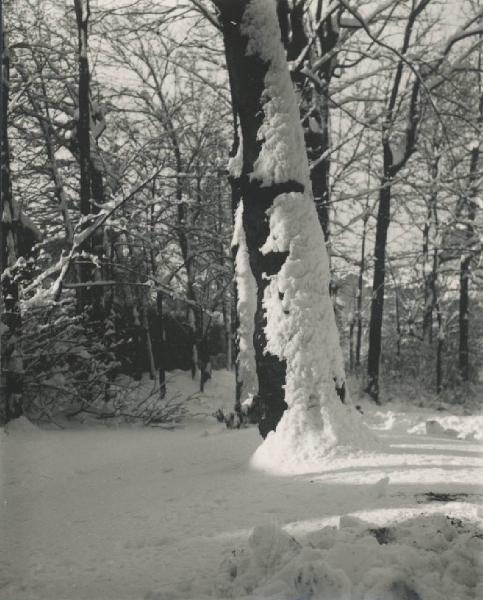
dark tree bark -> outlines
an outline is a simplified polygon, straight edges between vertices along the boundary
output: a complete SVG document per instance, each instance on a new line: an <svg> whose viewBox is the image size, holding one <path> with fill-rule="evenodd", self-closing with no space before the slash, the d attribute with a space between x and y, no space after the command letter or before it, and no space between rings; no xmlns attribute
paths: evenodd
<svg viewBox="0 0 483 600"><path fill-rule="evenodd" d="M78 53L77 57L79 74L76 139L78 150L80 173L80 214L85 217L91 214L91 173L90 140L90 78L88 58L88 38L89 0L74 0L78 39ZM78 307L81 311L92 302L89 288L80 288L78 292ZM90 280L91 269L85 258L79 265L78 271L81 282L85 283ZM80 249L90 253L93 249L92 237Z"/></svg>
<svg viewBox="0 0 483 600"><path fill-rule="evenodd" d="M393 276L394 283L395 303L396 329L396 354L399 360L401 353L401 347L402 331L401 326L400 307L400 303L399 288Z"/></svg>
<svg viewBox="0 0 483 600"><path fill-rule="evenodd" d="M143 330L143 334L145 342L147 358L148 358L149 371L150 379L155 382L156 376L156 369L153 351L152 341L151 336L149 323L147 311L147 307L142 307L141 322Z"/></svg>
<svg viewBox="0 0 483 600"><path fill-rule="evenodd" d="M106 200L105 194L104 171L97 139L104 126L103 115L97 115L92 108L92 102L90 105L90 158L89 163L91 190L91 213L97 214ZM104 233L104 227L97 229L92 238L92 252L98 259L100 266L93 273L94 279L105 277L107 268L105 259L103 259ZM92 289L93 317L99 321L105 316L105 300L102 287ZM99 131L95 136L94 132L96 129ZM146 335L149 337L149 330Z"/></svg>
<svg viewBox="0 0 483 600"><path fill-rule="evenodd" d="M460 285L459 308L459 369L462 380L467 382L469 379L469 293L469 287L470 267L471 257L466 256L461 260L459 277Z"/></svg>
<svg viewBox="0 0 483 600"><path fill-rule="evenodd" d="M263 144L258 133L264 118L264 109L267 98L265 87L265 77L271 65L260 57L247 51L248 38L241 33L243 16L248 5L247 1L216 0L224 35L226 55L234 108L239 118L243 141L242 167L237 184L243 205L242 220L251 271L256 283L257 301L254 322L254 348L259 390L254 402L254 412L260 413L259 428L263 436L275 429L286 408L284 387L286 376L286 361L266 351L267 341L265 332L266 318L263 300L271 277L277 275L287 258L289 252L274 252L262 253L261 249L269 234L269 213L275 198L281 194L293 192L305 193L305 183L288 179L267 185L253 177L254 166ZM295 10L287 11L287 3L278 4L278 21L283 23L279 34L281 43L285 40L292 56L307 44L303 21L304 1L291 4ZM340 395L343 395L343 375L338 372L337 377ZM293 73L294 80L303 73ZM319 152L320 135L316 141Z"/></svg>
<svg viewBox="0 0 483 600"><path fill-rule="evenodd" d="M89 0L74 0L75 11L78 35L78 63L79 73L78 96L77 140L79 152L80 174L80 211L83 216L91 214L91 163L90 140L90 78L88 58L88 20L90 15L89 10Z"/></svg>
<svg viewBox="0 0 483 600"><path fill-rule="evenodd" d="M98 213L101 205L105 202L104 178L99 151L96 139L103 129L103 116L96 114L92 107L90 89L90 72L88 54L88 41L90 10L90 0L74 0L78 39L78 68L79 74L76 137L74 151L77 151L80 170L80 212L82 216ZM79 289L78 305L80 309L90 306L92 320L100 323L104 315L103 305L104 303L102 287L86 288ZM103 228L99 228L82 246L80 250L95 255L101 260L103 249ZM79 266L79 275L81 282L87 282L94 279L98 273L95 266L87 259L83 259ZM100 126L94 119L101 120ZM99 129L99 133L95 134L95 129Z"/></svg>
<svg viewBox="0 0 483 600"><path fill-rule="evenodd" d="M157 293L157 307L159 346L158 373L159 381L160 399L163 400L166 396L166 385L165 364L166 359L165 354L165 337L164 326L163 303L163 296L162 292L158 290Z"/></svg>
<svg viewBox="0 0 483 600"><path fill-rule="evenodd" d="M155 355L157 358L157 367L159 386L159 394L160 400L164 400L166 396L166 361L165 338L164 316L163 303L163 293L159 290L156 291L156 324L153 337L156 350ZM155 229L156 220L155 219L154 204L151 204L149 211L150 247L149 260L153 277L157 277L158 268L156 260L155 243L156 234ZM153 202L156 197L156 179L153 179L151 190L152 197Z"/></svg>
<svg viewBox="0 0 483 600"><path fill-rule="evenodd" d="M426 221L423 230L423 246L422 244L423 262L424 294L423 327L423 341L432 344L433 338L433 316L436 300L436 294L435 290L437 273L435 269L438 265L434 258L430 259L430 236L431 226L437 227L437 181L439 169L439 143L434 140L433 145L435 152L435 157L432 159L430 169L431 173L432 189L427 206L427 212Z"/></svg>
<svg viewBox="0 0 483 600"><path fill-rule="evenodd" d="M436 364L436 390L437 394L441 393L443 386L443 379L442 375L444 339L443 323L442 314L440 308L439 299L434 307L436 307L437 323L437 341Z"/></svg>
<svg viewBox="0 0 483 600"><path fill-rule="evenodd" d="M422 332L423 341L427 342L431 345L432 339L433 307L431 297L431 277L432 273L428 273L429 255L429 241L430 225L432 213L430 206L428 205L426 221L423 228L423 236L422 251L423 269L424 291L423 321Z"/></svg>
<svg viewBox="0 0 483 600"><path fill-rule="evenodd" d="M354 318L352 318L349 324L349 367L351 371L354 369L354 333L355 323Z"/></svg>
<svg viewBox="0 0 483 600"><path fill-rule="evenodd" d="M330 155L329 151L330 145L330 114L329 109L330 87L338 54L334 52L339 40L339 30L334 29L332 23L332 12L329 12L328 16L318 30L318 38L320 46L320 56L327 56L332 55L332 57L324 62L317 73L322 84L318 97L318 108L312 116L319 127L318 139L308 145L308 153L309 159L316 161L311 170L312 188L319 218L326 242L329 242L330 232ZM318 0L316 14L316 22L320 21L322 10L322 0Z"/></svg>
<svg viewBox="0 0 483 600"><path fill-rule="evenodd" d="M368 384L366 390L377 403L379 399L379 365L382 342L382 327L384 300L384 288L387 235L390 219L390 191L389 182L382 179L379 195L379 203L376 226L376 237L374 255L374 266L373 289L369 330L368 373Z"/></svg>
<svg viewBox="0 0 483 600"><path fill-rule="evenodd" d="M440 248L436 244L433 249L432 270L429 280L429 284L431 300L431 320L434 312L436 312L437 338L436 351L436 362L435 366L436 376L436 391L438 395L442 390L442 367L444 340L443 318L440 305L438 285L440 256ZM438 215L436 203L436 197L434 197L434 202L432 208L434 225L438 231L439 226L438 219ZM435 238L437 240L437 232Z"/></svg>
<svg viewBox="0 0 483 600"><path fill-rule="evenodd" d="M363 281L365 270L365 251L367 231L367 227L369 216L368 206L369 202L369 197L367 201L363 218L363 222L361 248L361 254L358 278L356 304L356 316L357 330L356 339L355 362L356 368L360 367L361 361L362 339L362 315L363 293Z"/></svg>

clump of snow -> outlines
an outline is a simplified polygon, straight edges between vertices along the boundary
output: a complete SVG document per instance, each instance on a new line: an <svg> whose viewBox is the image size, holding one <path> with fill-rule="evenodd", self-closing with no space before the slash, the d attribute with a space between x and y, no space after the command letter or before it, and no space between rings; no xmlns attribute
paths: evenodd
<svg viewBox="0 0 483 600"><path fill-rule="evenodd" d="M293 473L310 471L330 450L342 445L370 448L377 445L374 436L365 429L360 420L347 406L343 406L336 392L334 381L339 385L345 381L343 361L332 303L329 294L329 264L322 231L317 215L311 188L310 176L298 106L281 41L275 2L263 0L252 0L245 9L241 29L248 38L247 55L259 55L267 66L263 104L264 119L259 131L261 149L250 176L265 186L283 182L295 182L304 190L283 193L276 197L269 212L269 234L261 249L262 253L287 252L288 256L279 272L271 277L264 293L263 303L266 316L267 351L286 361L285 400L288 406L275 432L270 433L253 458L253 465L259 468Z"/></svg>
<svg viewBox="0 0 483 600"><path fill-rule="evenodd" d="M274 525L256 527L249 540L247 549L236 552L222 564L215 586L215 597L290 600L295 598L318 600L447 600L451 598L462 600L480 598L483 591L483 565L480 558L483 548L483 533L475 523L461 521L441 514L421 515L405 521L383 527L349 516L341 517L339 527L329 526L310 534L302 544Z"/></svg>
<svg viewBox="0 0 483 600"><path fill-rule="evenodd" d="M245 400L258 393L258 384L253 343L254 323L257 301L256 282L251 270L242 219L243 215L243 203L241 200L236 212L233 239L233 245L238 246L236 254L235 265L238 298L237 307L239 318L238 338L239 350L238 359L239 379L242 383L241 400Z"/></svg>
<svg viewBox="0 0 483 600"><path fill-rule="evenodd" d="M408 429L408 433L434 435L442 435L446 437L471 440L483 440L483 415L464 416L454 415L447 415L445 416L435 416L430 419L420 422Z"/></svg>
<svg viewBox="0 0 483 600"><path fill-rule="evenodd" d="M23 415L19 417L8 422L8 423L5 427L5 431L8 433L25 434L29 434L35 432L40 432L39 428Z"/></svg>
<svg viewBox="0 0 483 600"><path fill-rule="evenodd" d="M246 55L257 55L269 65L265 80L267 102L263 105L264 119L259 131L259 136L263 141L262 147L254 166L252 178L262 181L264 185L292 180L297 181L309 181L308 166L302 128L299 124L299 111L282 44L280 31L274 2L263 0L253 0L246 6L240 30L248 37Z"/></svg>
<svg viewBox="0 0 483 600"><path fill-rule="evenodd" d="M351 377L350 386L354 393L354 403L358 405L363 415L363 420L367 426L385 436L389 432L403 434L436 436L479 441L483 440L483 416L480 412L480 407L473 398L469 397L464 404L449 403L436 396L426 395L422 392L417 396L410 396L407 389L403 386L392 388L389 396L390 400L383 406L376 406L362 391L358 392L361 387L361 382Z"/></svg>
<svg viewBox="0 0 483 600"><path fill-rule="evenodd" d="M228 163L227 167L229 172L232 177L237 178L241 175L243 163L243 140L241 127L237 127L237 133L239 142L238 143L238 147L235 155L231 157Z"/></svg>

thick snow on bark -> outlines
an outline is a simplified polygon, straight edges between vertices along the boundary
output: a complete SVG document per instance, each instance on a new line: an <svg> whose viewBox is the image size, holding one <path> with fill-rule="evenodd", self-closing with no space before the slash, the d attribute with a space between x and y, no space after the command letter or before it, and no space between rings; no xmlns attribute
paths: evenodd
<svg viewBox="0 0 483 600"><path fill-rule="evenodd" d="M235 262L236 279L238 296L237 307L239 318L238 338L239 346L238 362L239 372L239 379L242 383L241 402L245 401L253 397L258 391L258 382L256 372L256 366L253 342L254 328L254 322L257 300L256 293L256 282L250 268L247 246L242 221L243 205L241 201L236 211L233 241L233 245L238 247Z"/></svg>
<svg viewBox="0 0 483 600"><path fill-rule="evenodd" d="M290 252L279 273L273 276L265 292L267 350L285 360L287 364L285 398L288 408L274 433L270 434L255 454L253 463L260 468L291 472L310 471L327 452L339 445L365 446L374 443L350 408L342 404L335 391L334 379L340 383L344 378L344 368L333 308L329 295L329 267L327 253L312 194L309 169L296 99L280 37L275 5L272 0L252 0L246 9L241 30L248 37L247 54L258 54L268 65L265 84L264 120L259 132L262 146L251 176L264 186L291 181L304 185L304 191L279 194L269 212L270 235L261 249L263 253Z"/></svg>
<svg viewBox="0 0 483 600"><path fill-rule="evenodd" d="M259 137L263 141L261 151L255 163L252 178L262 181L266 186L291 180L308 185L306 189L310 189L310 178L302 128L299 123L300 115L281 40L281 36L273 0L251 0L245 11L242 24L242 33L248 37L247 55L258 55L269 67L265 78L266 100L263 108L264 114L264 121L259 131Z"/></svg>

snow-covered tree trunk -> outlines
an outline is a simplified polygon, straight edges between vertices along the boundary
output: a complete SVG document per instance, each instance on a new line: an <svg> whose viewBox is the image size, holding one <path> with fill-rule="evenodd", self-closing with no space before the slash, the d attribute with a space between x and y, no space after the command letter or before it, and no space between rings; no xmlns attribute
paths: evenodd
<svg viewBox="0 0 483 600"><path fill-rule="evenodd" d="M327 253L312 194L309 169L297 103L286 60L274 0L216 0L223 28L232 94L240 120L242 144L238 162L241 205L235 233L238 243L245 241L247 261L237 259L236 272L239 295L252 292L246 288L252 276L256 286L256 306L253 337L258 381L258 393L264 413L259 429L268 436L253 458L258 466L292 470L309 469L331 448L338 444L348 444L364 437L351 409L343 404L337 394L334 381L340 386L344 379L344 370L333 308L329 295L329 270Z"/></svg>

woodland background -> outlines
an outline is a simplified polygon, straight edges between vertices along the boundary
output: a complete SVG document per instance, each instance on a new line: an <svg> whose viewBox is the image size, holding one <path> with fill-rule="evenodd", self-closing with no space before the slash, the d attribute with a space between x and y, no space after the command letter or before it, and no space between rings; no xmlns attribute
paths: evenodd
<svg viewBox="0 0 483 600"><path fill-rule="evenodd" d="M136 0L113 3L100 1L12 0L3 3L1 226L2 316L2 421L24 414L37 421L85 413L154 422L179 418L184 406L170 396L164 372L176 369L199 371L201 387L208 381L211 369L236 367L238 322L233 267L236 248L231 244L237 193L226 167L239 142L226 71L223 43L211 2ZM426 0L371 2L280 0L279 17L292 76L298 95L315 199L331 262L331 291L347 367L355 394L366 387L376 401L387 400L396 388L422 401L435 395L456 403L479 394L483 353L483 272L481 266L481 128L483 113L481 78L481 10L477 1L443 2ZM132 400L133 385L146 376L157 382L149 396ZM243 399L242 381L237 384L232 403ZM380 349L377 338L377 320L383 336ZM383 252L386 272L379 270Z"/></svg>

